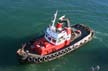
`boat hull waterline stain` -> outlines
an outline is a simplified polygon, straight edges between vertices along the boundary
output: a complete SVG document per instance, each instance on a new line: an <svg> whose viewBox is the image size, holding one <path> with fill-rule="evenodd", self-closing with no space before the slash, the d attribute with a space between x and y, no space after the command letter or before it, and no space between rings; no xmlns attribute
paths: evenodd
<svg viewBox="0 0 108 71"><path fill-rule="evenodd" d="M83 45L90 41L93 37L94 35L94 31L89 27L83 24L80 24L70 25L70 22L68 18L65 18L65 15L60 17L58 20L57 17L58 11L56 11L56 13L54 15L54 19L52 20L52 24L48 26L43 36L38 39L28 42L22 45L22 48L21 48L17 50L17 54L18 60L22 63L38 63L47 62L58 58L79 48ZM56 20L57 18L57 22L55 25Z"/></svg>

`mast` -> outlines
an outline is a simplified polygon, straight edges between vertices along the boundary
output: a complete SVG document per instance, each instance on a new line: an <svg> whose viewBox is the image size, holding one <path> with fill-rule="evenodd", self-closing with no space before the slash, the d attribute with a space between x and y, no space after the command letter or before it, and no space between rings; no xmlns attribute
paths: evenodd
<svg viewBox="0 0 108 71"><path fill-rule="evenodd" d="M54 19L52 21L52 26L54 26L57 16L58 12L58 10L56 10L56 13L54 15Z"/></svg>

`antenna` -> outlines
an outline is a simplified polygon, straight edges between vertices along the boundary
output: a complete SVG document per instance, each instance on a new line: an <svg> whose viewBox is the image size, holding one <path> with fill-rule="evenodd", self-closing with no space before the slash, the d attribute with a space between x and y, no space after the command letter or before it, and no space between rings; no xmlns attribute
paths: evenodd
<svg viewBox="0 0 108 71"><path fill-rule="evenodd" d="M58 12L58 10L56 10L56 13L54 15L54 19L52 21L52 26L54 26L57 16Z"/></svg>

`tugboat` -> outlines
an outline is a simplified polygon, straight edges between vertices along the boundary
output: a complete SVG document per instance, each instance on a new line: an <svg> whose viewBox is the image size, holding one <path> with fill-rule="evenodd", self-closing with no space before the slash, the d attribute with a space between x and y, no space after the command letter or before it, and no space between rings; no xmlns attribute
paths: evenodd
<svg viewBox="0 0 108 71"><path fill-rule="evenodd" d="M79 48L84 44L91 40L93 38L94 32L92 29L87 26L86 26L83 24L70 25L70 23L69 19L64 16L66 15L64 15L59 18L57 19L57 16L58 12L57 10L56 13L54 15L54 19L52 20L52 24L51 24L47 27L45 32L43 36L38 39L28 42L22 45L22 48L18 49L17 52L18 59L20 62L33 63L38 63L47 62L58 58L62 56ZM57 20L56 22L56 18Z"/></svg>

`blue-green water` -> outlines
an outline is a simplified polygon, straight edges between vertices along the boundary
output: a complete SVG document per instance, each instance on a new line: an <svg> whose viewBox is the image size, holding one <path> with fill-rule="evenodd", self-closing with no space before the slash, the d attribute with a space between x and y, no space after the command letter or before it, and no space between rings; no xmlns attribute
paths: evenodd
<svg viewBox="0 0 108 71"><path fill-rule="evenodd" d="M91 67L94 66L99 65L100 67L100 71L108 71L108 26L108 1L106 0L61 0L0 0L0 71L91 71ZM23 65L19 64L16 58L16 52L18 48L20 48L22 43L36 37L41 35L46 26L48 26L51 22L51 18L56 10L59 10L59 16L64 14L68 17L69 17L72 24L82 23L87 25L94 29L96 34L93 40L78 50L71 53L53 61L41 64L25 64Z"/></svg>

